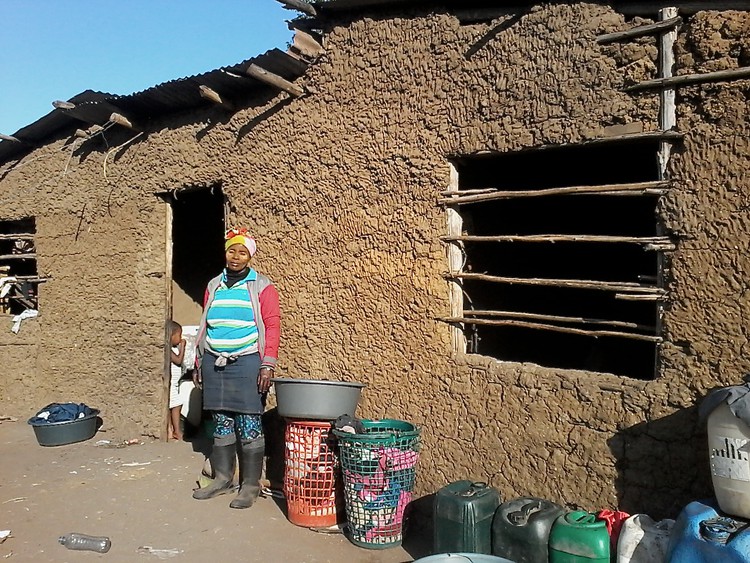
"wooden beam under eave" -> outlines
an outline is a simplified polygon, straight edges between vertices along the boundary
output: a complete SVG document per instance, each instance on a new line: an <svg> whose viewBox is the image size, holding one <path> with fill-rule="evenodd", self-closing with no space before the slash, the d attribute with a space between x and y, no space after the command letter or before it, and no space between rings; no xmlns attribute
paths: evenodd
<svg viewBox="0 0 750 563"><path fill-rule="evenodd" d="M285 79L280 76L270 72L255 64L251 64L246 70L246 74L260 81L284 91L295 97L300 97L305 93L304 89L297 85Z"/></svg>
<svg viewBox="0 0 750 563"><path fill-rule="evenodd" d="M201 97L212 102L229 110L234 109L232 104L226 101L221 97L219 93L207 86L203 85L199 85L199 93Z"/></svg>
<svg viewBox="0 0 750 563"><path fill-rule="evenodd" d="M58 100L52 102L53 107L57 109L64 110L68 110L73 109L77 106L75 104L70 102Z"/></svg>
<svg viewBox="0 0 750 563"><path fill-rule="evenodd" d="M306 14L314 17L317 16L317 11L312 5L302 1L303 0L276 0L286 8L295 10Z"/></svg>
<svg viewBox="0 0 750 563"><path fill-rule="evenodd" d="M309 33L300 29L294 28L293 43L290 50L297 52L303 56L311 59L315 59L325 53L325 50L321 44Z"/></svg>
<svg viewBox="0 0 750 563"><path fill-rule="evenodd" d="M110 122L127 128L132 130L136 130L131 121L120 113L111 113L109 120Z"/></svg>

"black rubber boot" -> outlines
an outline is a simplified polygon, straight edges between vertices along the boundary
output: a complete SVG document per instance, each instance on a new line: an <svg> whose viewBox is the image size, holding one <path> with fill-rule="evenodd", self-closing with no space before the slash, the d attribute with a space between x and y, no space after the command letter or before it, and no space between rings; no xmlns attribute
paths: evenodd
<svg viewBox="0 0 750 563"><path fill-rule="evenodd" d="M262 471L264 455L264 438L260 437L246 442L242 442L241 452L239 457L240 461L241 485L240 490L237 496L230 504L230 508L243 509L251 507L260 494L260 486L259 482Z"/></svg>
<svg viewBox="0 0 750 563"><path fill-rule="evenodd" d="M219 445L215 443L210 456L211 466L214 472L214 479L208 486L198 489L193 492L193 498L200 500L208 499L231 492L234 488L233 480L234 476L236 452L236 442Z"/></svg>

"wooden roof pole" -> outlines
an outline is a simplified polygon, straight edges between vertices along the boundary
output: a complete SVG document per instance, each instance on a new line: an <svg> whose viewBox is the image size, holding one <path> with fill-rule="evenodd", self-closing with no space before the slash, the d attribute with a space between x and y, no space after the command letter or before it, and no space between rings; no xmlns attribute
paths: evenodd
<svg viewBox="0 0 750 563"><path fill-rule="evenodd" d="M199 85L199 93L201 97L210 101L229 110L234 109L232 104L226 101L221 97L219 93L207 86L203 85Z"/></svg>
<svg viewBox="0 0 750 563"><path fill-rule="evenodd" d="M278 75L272 73L255 64L251 64L245 71L249 76L286 92L295 97L300 97L305 93L304 89Z"/></svg>
<svg viewBox="0 0 750 563"><path fill-rule="evenodd" d="M314 17L317 16L317 11L312 5L302 1L303 0L276 0L280 3L286 8L295 10L306 14Z"/></svg>
<svg viewBox="0 0 750 563"><path fill-rule="evenodd" d="M121 114L116 112L112 113L109 119L110 122L130 129L135 130L135 128L130 120Z"/></svg>
<svg viewBox="0 0 750 563"><path fill-rule="evenodd" d="M53 107L57 109L66 110L74 109L76 106L74 103L65 101L57 100L52 102Z"/></svg>

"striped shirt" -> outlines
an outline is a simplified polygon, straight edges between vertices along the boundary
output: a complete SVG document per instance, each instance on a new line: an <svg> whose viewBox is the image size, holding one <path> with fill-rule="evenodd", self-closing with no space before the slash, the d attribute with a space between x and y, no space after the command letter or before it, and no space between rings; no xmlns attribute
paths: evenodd
<svg viewBox="0 0 750 563"><path fill-rule="evenodd" d="M257 272L251 268L246 277L229 288L226 284L226 272L222 275L222 280L214 296L206 317L207 327L206 343L209 350L218 353L225 353L231 355L238 355L258 352L258 330L246 282L257 279Z"/></svg>

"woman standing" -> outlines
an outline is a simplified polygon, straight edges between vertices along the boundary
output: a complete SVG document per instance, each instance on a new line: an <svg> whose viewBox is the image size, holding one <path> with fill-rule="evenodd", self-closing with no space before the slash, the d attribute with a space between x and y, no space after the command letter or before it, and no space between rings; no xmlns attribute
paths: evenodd
<svg viewBox="0 0 750 563"><path fill-rule="evenodd" d="M203 387L203 409L211 411L215 424L213 447L210 458L215 478L209 486L194 491L193 498L204 500L232 491L236 454L239 458L241 486L238 495L229 505L233 508L249 508L260 493L259 479L261 475L264 455L264 440L260 418L264 409L263 397L269 390L278 355L280 320L278 293L270 280L249 266L257 245L244 228L227 232L225 244L226 269L208 283L197 339L195 384Z"/></svg>

